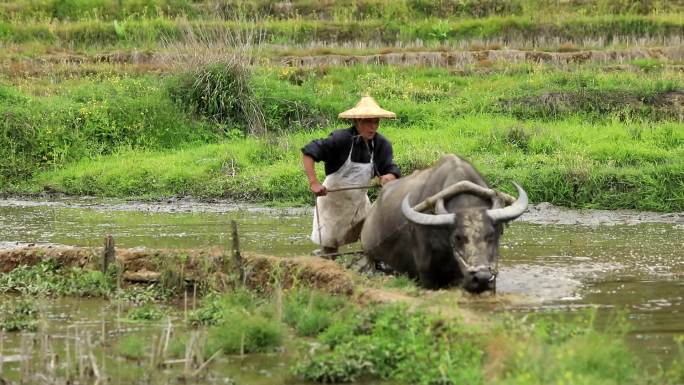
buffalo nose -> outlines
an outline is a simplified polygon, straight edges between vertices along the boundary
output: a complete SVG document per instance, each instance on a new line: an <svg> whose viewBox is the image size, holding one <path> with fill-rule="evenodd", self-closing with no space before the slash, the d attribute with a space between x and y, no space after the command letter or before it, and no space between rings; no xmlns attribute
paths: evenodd
<svg viewBox="0 0 684 385"><path fill-rule="evenodd" d="M495 278L491 272L487 270L479 270L475 271L470 271L469 278L466 282L465 287L469 292L479 293L493 289L494 282Z"/></svg>
<svg viewBox="0 0 684 385"><path fill-rule="evenodd" d="M492 280L492 276L491 272L484 270L480 270L471 273L472 275L472 282L477 285L486 285Z"/></svg>

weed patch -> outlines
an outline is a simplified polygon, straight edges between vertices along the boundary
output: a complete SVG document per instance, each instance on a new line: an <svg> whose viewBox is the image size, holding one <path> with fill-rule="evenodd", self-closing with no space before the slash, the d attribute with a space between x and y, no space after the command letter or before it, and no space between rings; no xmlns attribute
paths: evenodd
<svg viewBox="0 0 684 385"><path fill-rule="evenodd" d="M171 97L193 114L217 123L225 124L229 127L244 127L244 130L252 134L263 134L264 128L263 115L255 98L251 82L250 70L236 61L221 63L215 63L204 66L178 77L177 82L172 84L169 90Z"/></svg>
<svg viewBox="0 0 684 385"><path fill-rule="evenodd" d="M87 270L78 268L61 268L50 259L33 266L20 266L0 276L0 293L16 292L26 295L53 295L76 296L107 296L112 293L115 288L115 281L113 277L105 275L98 271Z"/></svg>
<svg viewBox="0 0 684 385"><path fill-rule="evenodd" d="M282 344L284 332L281 325L271 320L260 314L253 314L248 312L244 309L236 308L225 310L222 320L224 321L208 329L208 333L206 349L206 353L212 353L219 350L226 354L234 354L264 352L272 351Z"/></svg>
<svg viewBox="0 0 684 385"><path fill-rule="evenodd" d="M6 301L0 306L0 326L2 330L6 332L23 331L34 331L37 329L38 321L38 308L34 301L22 299Z"/></svg>
<svg viewBox="0 0 684 385"><path fill-rule="evenodd" d="M337 312L343 308L346 302L344 298L335 297L319 292L303 289L298 289L287 293L285 301L284 322L295 329L296 333L301 336L313 336L317 335L328 327L332 323L336 316Z"/></svg>
<svg viewBox="0 0 684 385"><path fill-rule="evenodd" d="M147 354L146 347L147 343L144 339L139 336L126 336L118 341L115 349L117 353L127 359L139 361L145 358Z"/></svg>
<svg viewBox="0 0 684 385"><path fill-rule="evenodd" d="M642 94L629 92L611 91L582 91L560 92L547 92L537 96L527 96L499 102L502 110L519 118L548 119L557 119L579 113L598 119L603 119L607 116L613 116L623 121L630 121L643 119L654 120L677 120L681 112L679 106L674 103L670 105L667 101L670 90L666 89L654 94Z"/></svg>
<svg viewBox="0 0 684 385"><path fill-rule="evenodd" d="M294 369L295 373L305 379L323 382L351 382L362 376L374 375L383 379L389 379L409 383L429 384L440 383L481 383L482 350L474 341L458 337L464 332L456 322L440 320L424 314L407 312L406 308L398 306L384 307L370 314L370 323L367 329L345 341L338 341L329 352L315 351L307 355ZM342 330L342 326L335 329Z"/></svg>
<svg viewBox="0 0 684 385"><path fill-rule="evenodd" d="M164 311L157 305L152 303L148 303L140 307L133 308L128 311L127 318L131 320L138 321L153 321L160 320L164 315Z"/></svg>

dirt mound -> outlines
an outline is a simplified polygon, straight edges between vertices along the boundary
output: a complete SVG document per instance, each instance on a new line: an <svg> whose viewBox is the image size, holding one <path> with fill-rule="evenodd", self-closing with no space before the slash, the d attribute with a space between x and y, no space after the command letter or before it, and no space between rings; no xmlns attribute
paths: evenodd
<svg viewBox="0 0 684 385"><path fill-rule="evenodd" d="M91 267L91 263L96 255L92 249L87 248L57 245L46 245L22 244L12 248L6 248L0 249L0 272L6 273L22 265L33 266L44 260L55 260L59 265L78 267L84 268Z"/></svg>
<svg viewBox="0 0 684 385"><path fill-rule="evenodd" d="M334 262L312 257L302 257L284 258L243 252L244 283L257 290L268 291L278 284L285 289L301 284L336 294L351 295L354 291L354 284L352 274ZM172 272L186 281L203 281L212 273L230 273L235 266L234 260L221 249L178 250L172 249L116 248L116 261L122 266L124 279L135 282L153 282L158 280L162 274ZM63 267L76 267L96 270L101 268L103 249L57 245L20 244L13 247L0 248L0 271L6 273L20 266L32 266L46 260L51 260Z"/></svg>
<svg viewBox="0 0 684 385"><path fill-rule="evenodd" d="M363 64L380 65L439 67L457 69L476 64L501 62L508 63L542 63L563 66L574 64L591 63L622 63L637 59L649 58L663 60L676 61L684 59L684 48L677 46L660 48L639 48L619 50L595 50L571 52L555 52L508 50L455 51L393 52L368 55L339 55L335 54L308 56L285 56L277 60L282 65L296 67L312 67Z"/></svg>
<svg viewBox="0 0 684 385"><path fill-rule="evenodd" d="M420 309L450 317L457 317L472 323L481 321L478 315L459 306L465 298L460 290L447 290L433 291L418 289L412 293L399 289L382 287L381 280L368 279L346 269L336 262L308 256L292 257L281 257L245 252L242 253L243 283L251 289L267 293L278 287L284 289L301 286L310 287L330 293L345 296L362 306L373 306L378 304L395 303L405 304L411 309ZM209 282L216 278L222 283L216 289L232 287L236 284L239 271L232 257L220 249L176 250L137 248L124 249L119 247L116 251L116 261L122 268L122 279L131 282L163 282L172 279L184 287L190 282ZM101 269L103 249L57 245L42 245L26 244L14 245L0 244L0 271L5 273L23 265L31 266L50 259L62 267L77 267L95 270Z"/></svg>
<svg viewBox="0 0 684 385"><path fill-rule="evenodd" d="M249 287L259 290L270 290L276 285L280 284L282 288L290 288L300 284L335 294L350 295L354 292L354 283L351 273L345 270L336 262L313 257L298 257L286 258L248 253L243 254L245 268L245 282Z"/></svg>

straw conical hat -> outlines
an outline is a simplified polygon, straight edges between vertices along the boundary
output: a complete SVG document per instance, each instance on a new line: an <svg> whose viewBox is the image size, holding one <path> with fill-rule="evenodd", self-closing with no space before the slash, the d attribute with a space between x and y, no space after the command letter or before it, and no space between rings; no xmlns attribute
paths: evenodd
<svg viewBox="0 0 684 385"><path fill-rule="evenodd" d="M338 118L345 119L354 119L377 118L396 118L396 113L382 109L372 97L368 96L363 96L355 107L343 112L338 115Z"/></svg>

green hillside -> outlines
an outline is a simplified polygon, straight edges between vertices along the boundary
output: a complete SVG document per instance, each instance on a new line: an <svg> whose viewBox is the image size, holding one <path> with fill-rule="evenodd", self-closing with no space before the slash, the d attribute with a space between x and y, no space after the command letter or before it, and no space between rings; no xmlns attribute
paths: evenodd
<svg viewBox="0 0 684 385"><path fill-rule="evenodd" d="M151 199L176 195L219 197L268 204L307 204L312 201L300 166L300 146L346 124L336 119L337 113L353 105L361 94L370 93L385 107L397 113L399 119L383 123L381 130L394 142L396 159L406 174L430 164L445 153L455 153L472 161L495 186L509 191L511 179L523 183L533 202L546 201L572 207L629 208L668 211L684 211L684 48L684 3L680 1L421 1L295 1L291 2L54 0L0 2L0 190L6 194L57 193Z"/></svg>

